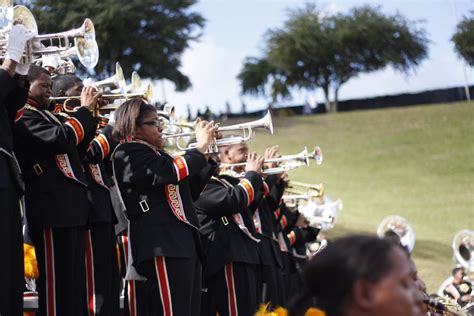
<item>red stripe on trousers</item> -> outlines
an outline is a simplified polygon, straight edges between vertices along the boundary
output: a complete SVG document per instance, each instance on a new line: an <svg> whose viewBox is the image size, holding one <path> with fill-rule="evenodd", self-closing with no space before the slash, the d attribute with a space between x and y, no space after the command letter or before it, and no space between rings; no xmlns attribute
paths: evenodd
<svg viewBox="0 0 474 316"><path fill-rule="evenodd" d="M233 275L233 267L232 263L230 263L225 265L225 274L227 283L228 291L229 314L231 316L238 316L236 297L234 280Z"/></svg>
<svg viewBox="0 0 474 316"><path fill-rule="evenodd" d="M96 311L95 296L94 271L93 258L93 251L91 237L91 230L87 230L85 238L86 238L86 269L87 285L87 289L88 309L89 315L95 315Z"/></svg>
<svg viewBox="0 0 474 316"><path fill-rule="evenodd" d="M44 231L45 256L46 266L46 294L47 314L52 316L56 315L55 302L55 284L54 253L54 249L52 232L52 228L45 228Z"/></svg>
<svg viewBox="0 0 474 316"><path fill-rule="evenodd" d="M162 301L163 309L165 316L171 316L172 314L171 297L169 289L168 277L167 275L165 259L164 257L155 257L155 265L160 293Z"/></svg>

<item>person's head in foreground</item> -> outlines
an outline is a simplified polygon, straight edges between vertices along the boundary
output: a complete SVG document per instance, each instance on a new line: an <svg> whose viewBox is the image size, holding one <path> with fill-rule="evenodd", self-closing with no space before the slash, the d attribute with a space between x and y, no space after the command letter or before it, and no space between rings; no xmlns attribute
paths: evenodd
<svg viewBox="0 0 474 316"><path fill-rule="evenodd" d="M421 296L417 295L419 291L413 279L409 256L400 246L391 241L369 236L348 236L336 240L329 244L328 247L311 259L303 274L304 285L301 293L292 300L289 309L289 315L294 316L304 315L305 310L311 306L324 310L327 316L373 316L377 315L390 316L414 316L423 315Z"/></svg>

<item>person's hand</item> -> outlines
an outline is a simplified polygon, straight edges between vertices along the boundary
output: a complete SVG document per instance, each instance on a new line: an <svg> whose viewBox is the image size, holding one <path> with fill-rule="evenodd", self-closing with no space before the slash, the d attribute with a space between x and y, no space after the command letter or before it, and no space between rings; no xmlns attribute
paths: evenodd
<svg viewBox="0 0 474 316"><path fill-rule="evenodd" d="M24 25L20 23L13 25L9 33L8 41L6 47L6 52L5 59L9 59L14 61L18 63L21 59L24 52L26 43L29 39L33 38L36 34L32 33L33 32L28 31Z"/></svg>
<svg viewBox="0 0 474 316"><path fill-rule="evenodd" d="M214 123L213 121L209 122L205 121L199 121L196 125L195 132L197 144L196 145L196 149L197 149L203 154L205 154L208 150L209 146L214 140L215 133L217 129L217 127Z"/></svg>
<svg viewBox="0 0 474 316"><path fill-rule="evenodd" d="M258 155L255 153L251 153L248 155L247 162L245 168L245 170L246 172L253 171L260 173L262 172L262 170L264 159L263 157Z"/></svg>
<svg viewBox="0 0 474 316"><path fill-rule="evenodd" d="M277 145L274 146L266 148L263 156L265 160L267 160L278 157L279 155L279 146ZM268 164L266 165L270 168L274 168L278 164L274 163L270 163L272 164Z"/></svg>
<svg viewBox="0 0 474 316"><path fill-rule="evenodd" d="M96 108L98 103L98 99L101 97L102 93L92 86L86 86L88 87L83 87L81 94L81 106L86 107L89 111L93 112Z"/></svg>
<svg viewBox="0 0 474 316"><path fill-rule="evenodd" d="M308 223L307 219L306 218L303 214L299 214L296 222L295 226L300 227L306 227Z"/></svg>

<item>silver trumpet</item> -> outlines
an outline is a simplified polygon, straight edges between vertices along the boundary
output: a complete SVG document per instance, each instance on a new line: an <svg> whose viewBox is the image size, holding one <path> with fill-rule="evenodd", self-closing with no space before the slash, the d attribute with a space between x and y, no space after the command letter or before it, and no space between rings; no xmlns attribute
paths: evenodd
<svg viewBox="0 0 474 316"><path fill-rule="evenodd" d="M290 170L309 165L310 159L315 160L318 165L322 159L322 152L320 148L316 147L312 152L308 152L306 146L300 153L292 155L284 155L280 157L265 160L263 164L277 164L276 167L263 168L263 173L268 175L273 174L277 174L285 172ZM233 169L237 167L241 167L246 165L246 161L241 163L222 163L220 166L223 168ZM237 177L244 176L245 172L240 174L236 174Z"/></svg>
<svg viewBox="0 0 474 316"><path fill-rule="evenodd" d="M227 126L222 126L218 127L217 131L222 132L241 132L242 136L230 136L219 139L215 139L213 143L211 144L208 152L213 153L217 152L219 147L237 144L245 142L254 137L254 129L259 128L263 128L270 131L273 135L273 126L270 111L268 111L266 115L261 119L249 122ZM184 151L196 148L197 142L191 143L184 147L180 145L178 139L183 138L189 138L195 135L195 131L191 131L168 134L165 132L163 136L164 139L176 138L175 143L178 149ZM184 125L178 123L178 126L182 126L193 130L196 123L192 123Z"/></svg>
<svg viewBox="0 0 474 316"><path fill-rule="evenodd" d="M4 59L6 52L6 46L10 28L14 21L22 23L28 31L36 36L27 42L24 57L22 62L27 63L31 63L42 58L42 55L55 54L64 54L69 55L71 49L75 49L75 54L84 66L91 69L97 64L99 57L99 52L97 43L95 40L95 30L94 25L90 19L86 18L81 27L63 32L38 35L38 31L37 24L33 15L29 9L22 5L18 5L13 8L13 15L10 21L10 15L1 23L5 25L0 31L0 59ZM0 5L0 11L9 10L9 5ZM44 42L50 45L45 47ZM70 39L74 39L73 43Z"/></svg>

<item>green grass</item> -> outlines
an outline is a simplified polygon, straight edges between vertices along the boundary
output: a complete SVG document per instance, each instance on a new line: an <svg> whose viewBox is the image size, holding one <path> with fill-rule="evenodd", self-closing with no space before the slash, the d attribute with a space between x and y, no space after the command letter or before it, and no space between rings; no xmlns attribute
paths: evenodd
<svg viewBox="0 0 474 316"><path fill-rule="evenodd" d="M321 146L324 156L323 165L302 168L289 173L291 179L313 183L324 183L327 195L333 198L339 197L343 200L344 208L339 217L335 228L328 233L329 238L355 232L374 233L381 220L388 215L397 214L407 218L415 230L416 240L414 255L420 274L427 284L429 291L434 292L445 278L449 275L453 265L451 243L456 232L465 228L474 229L474 103L451 103L449 104L339 113L327 115L299 116L274 118L275 135L261 132L249 143L250 148L261 153L265 147L278 144L282 154L298 153L305 146L311 147L315 144Z"/></svg>

